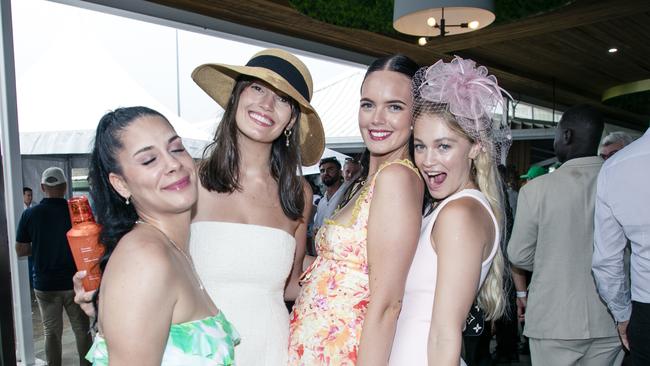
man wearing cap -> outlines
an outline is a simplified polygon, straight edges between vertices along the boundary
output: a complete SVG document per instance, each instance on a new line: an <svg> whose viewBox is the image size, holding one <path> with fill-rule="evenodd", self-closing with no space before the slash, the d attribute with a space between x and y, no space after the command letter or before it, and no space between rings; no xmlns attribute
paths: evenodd
<svg viewBox="0 0 650 366"><path fill-rule="evenodd" d="M526 179L522 186L535 178L543 175L549 172L547 169L541 166L536 165L532 165L528 170L526 174L520 176L520 179ZM516 215L518 192L513 190L509 190L508 200L513 211L513 216Z"/></svg>
<svg viewBox="0 0 650 366"><path fill-rule="evenodd" d="M547 171L544 167L536 165L532 165L529 169L526 174L520 176L520 178L525 179L526 179L527 182L535 178L545 174L547 173Z"/></svg>
<svg viewBox="0 0 650 366"><path fill-rule="evenodd" d="M57 167L51 167L42 172L41 187L45 198L38 204L24 211L19 222L16 237L16 252L19 257L32 255L34 264L34 292L38 302L44 329L46 361L49 366L60 366L62 361L63 308L68 315L76 340L78 354L81 365L90 365L84 358L90 347L92 341L89 331L89 319L74 301L72 278L76 270L73 258L67 242L66 233L72 227L66 201L64 197L67 189L67 182L63 170Z"/></svg>
<svg viewBox="0 0 650 366"><path fill-rule="evenodd" d="M603 366L612 366L621 348L613 317L599 298L591 271L594 231L594 213L596 197L596 182L603 160L596 154L604 125L602 117L594 108L586 106L577 106L569 109L563 114L556 131L554 149L561 166L552 173L536 178L525 185L519 192L518 209L507 252L513 266L533 272L528 294L524 290L521 296L527 296L524 333L529 339L532 364L536 366L576 365Z"/></svg>

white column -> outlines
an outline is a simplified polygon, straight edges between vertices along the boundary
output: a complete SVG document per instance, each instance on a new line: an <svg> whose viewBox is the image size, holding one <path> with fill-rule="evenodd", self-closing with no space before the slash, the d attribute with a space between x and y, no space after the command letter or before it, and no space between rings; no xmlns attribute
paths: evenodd
<svg viewBox="0 0 650 366"><path fill-rule="evenodd" d="M12 281L12 290L14 306L14 317L18 356L22 365L34 365L34 348L32 324L30 291L28 278L27 259L20 259L16 256L14 247L17 222L23 210L22 197L22 173L17 115L15 73L12 23L11 0L0 0L0 15L2 31L2 36L0 42L0 52L3 56L0 60L0 126L2 157L4 172L4 179L8 240Z"/></svg>

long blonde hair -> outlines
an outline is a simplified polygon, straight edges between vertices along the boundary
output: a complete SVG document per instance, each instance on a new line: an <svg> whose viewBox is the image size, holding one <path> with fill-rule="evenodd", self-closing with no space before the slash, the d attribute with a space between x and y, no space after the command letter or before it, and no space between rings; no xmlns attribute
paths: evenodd
<svg viewBox="0 0 650 366"><path fill-rule="evenodd" d="M431 66L420 69L413 78L414 104L414 120L423 114L440 116L450 128L473 143L481 144L481 149L477 157L472 160L471 178L486 197L497 220L502 241L506 236L506 219L502 183L496 164L503 159L511 143L512 138L507 120L506 104L502 94L510 95L498 85L496 77L490 75L486 67L477 65L473 60L455 57L451 62L440 60ZM479 291L477 299L479 307L483 309L487 319L495 319L504 314L506 308L504 280L507 271L500 243L497 243L496 253L486 278ZM500 117L496 112L501 109Z"/></svg>
<svg viewBox="0 0 650 366"><path fill-rule="evenodd" d="M498 222L498 229L500 232L500 240L505 240L506 234L506 221L501 177L497 169L494 158L490 156L489 151L494 151L490 148L486 148L479 153L474 162L475 172L474 179L480 190L486 197ZM505 286L504 282L505 274L507 270L504 256L502 252L500 243L496 243L497 247L496 253L484 282L479 290L477 297L478 306L486 313L486 319L490 320L499 318L504 314L506 307ZM463 130L457 125L459 129Z"/></svg>
<svg viewBox="0 0 650 366"><path fill-rule="evenodd" d="M478 141L467 133L458 123L453 114L446 110L426 111L426 108L421 108L417 119L423 114L439 116L452 130L468 139L472 143L481 143L481 149L477 157L473 160L472 179L487 199L491 209L497 221L501 240L504 240L506 231L504 201L502 186L502 180L491 152L494 151L489 138L483 138ZM499 319L506 312L506 303L504 277L507 270L504 256L501 249L501 245L497 243L496 253L484 282L480 288L477 297L477 303L484 312L487 320Z"/></svg>

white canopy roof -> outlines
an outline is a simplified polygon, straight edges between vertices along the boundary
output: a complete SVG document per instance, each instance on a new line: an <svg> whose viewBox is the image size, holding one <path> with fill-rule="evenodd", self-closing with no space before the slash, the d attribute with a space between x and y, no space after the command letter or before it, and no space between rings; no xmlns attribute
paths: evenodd
<svg viewBox="0 0 650 366"><path fill-rule="evenodd" d="M126 106L143 105L158 111L167 117L182 138L192 156L198 157L202 149L212 139L209 134L198 129L179 117L150 95L145 89L132 79L98 42L94 42L82 32L76 32L70 29L60 36L37 62L17 80L17 97L21 144L21 154L80 154L89 153L97 124L102 115L108 111L107 106Z"/></svg>
<svg viewBox="0 0 650 366"><path fill-rule="evenodd" d="M174 31L161 26L138 24L138 33L132 36L139 39L116 53L115 44L107 43L105 28L111 26L117 34L120 22L135 22L115 17L115 21L85 10L71 8L67 22L58 22L51 32L44 35L49 41L40 43L37 52L32 45L29 52L23 51L27 44L19 44L16 51L17 69L17 94L21 155L78 154L89 154L99 118L112 107L143 105L159 111L169 119L193 157L198 158L213 136L213 132L222 112L202 91L198 96L191 95L189 101L198 98L207 99L210 107L218 109L217 116L200 122L190 122L178 116L177 111L170 109L168 99L162 100L155 96L168 95L169 91L162 93L154 88L177 89L191 82L183 70L177 79L168 62L178 50L166 49L165 53L157 54L145 45L140 49L137 45L151 39L173 40ZM331 81L325 80L317 84L312 102L322 119L328 143L331 139L360 139L356 120L357 116L359 92L363 73L354 67L340 68L344 73L335 75ZM43 11L56 13L57 18L65 15L63 5L33 1L17 3L16 35L25 35L53 20L46 16L30 21L26 14L38 5L43 7ZM141 68L151 64L151 68L142 73L159 75L156 84L141 78L142 74L133 74L129 60ZM183 53L177 54L181 67L185 64L194 40L187 33L183 38ZM343 163L346 156L327 149L323 157L336 156ZM304 168L305 174L318 173L316 165ZM125 39L117 37L114 43L127 43ZM94 23L102 23L104 28L92 27ZM145 29L149 29L148 37L143 35ZM193 85L192 92L201 90ZM173 109L183 104L180 100ZM198 38L199 43L207 41L202 38ZM159 63L165 66L157 69Z"/></svg>

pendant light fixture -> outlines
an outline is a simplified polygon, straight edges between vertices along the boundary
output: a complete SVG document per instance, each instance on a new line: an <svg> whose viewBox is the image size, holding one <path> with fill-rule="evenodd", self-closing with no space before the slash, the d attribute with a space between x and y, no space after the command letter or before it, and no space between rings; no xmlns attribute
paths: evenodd
<svg viewBox="0 0 650 366"><path fill-rule="evenodd" d="M494 0L394 0L394 15L393 26L399 32L410 35L423 37L417 42L423 46L431 37L452 35L470 32L484 27L492 23L495 19L494 10Z"/></svg>

